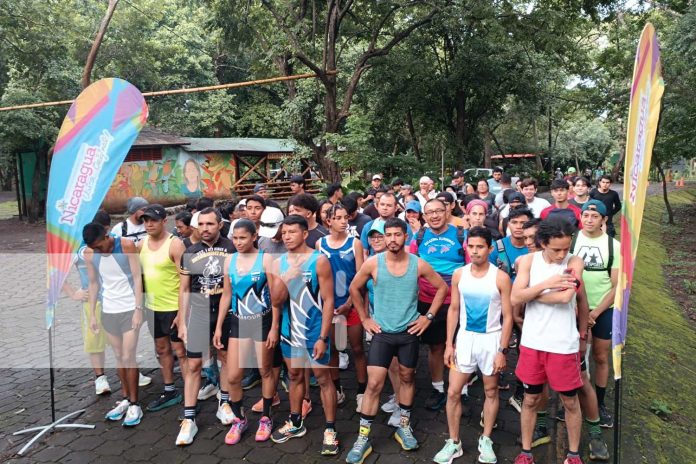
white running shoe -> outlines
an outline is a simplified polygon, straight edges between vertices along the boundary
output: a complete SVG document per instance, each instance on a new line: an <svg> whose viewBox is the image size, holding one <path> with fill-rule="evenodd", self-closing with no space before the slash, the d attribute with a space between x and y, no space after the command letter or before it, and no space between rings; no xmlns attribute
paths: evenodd
<svg viewBox="0 0 696 464"><path fill-rule="evenodd" d="M356 412L359 413L361 412L361 408L364 394L357 394L356 399Z"/></svg>
<svg viewBox="0 0 696 464"><path fill-rule="evenodd" d="M105 417L107 420L116 421L121 420L127 411L130 404L129 400L124 399L118 402L117 402L115 407L106 414Z"/></svg>
<svg viewBox="0 0 696 464"><path fill-rule="evenodd" d="M395 410L392 413L388 421L388 425L396 428L400 427L401 421L401 412L399 407L397 406Z"/></svg>
<svg viewBox="0 0 696 464"><path fill-rule="evenodd" d="M346 395L343 390L343 387L341 387L341 388L337 390L337 405L342 405L346 400Z"/></svg>
<svg viewBox="0 0 696 464"><path fill-rule="evenodd" d="M144 387L149 385L153 382L152 381L151 377L143 375L142 373L139 373L139 381L138 383L140 387Z"/></svg>
<svg viewBox="0 0 696 464"><path fill-rule="evenodd" d="M339 368L340 370L344 370L348 369L349 365L349 357L348 353L344 352L339 352Z"/></svg>
<svg viewBox="0 0 696 464"><path fill-rule="evenodd" d="M206 400L218 394L220 388L215 385L209 383L200 388L197 398L200 401Z"/></svg>
<svg viewBox="0 0 696 464"><path fill-rule="evenodd" d="M127 412L122 425L126 427L133 427L139 424L143 416L142 410L140 406L135 404L131 404L128 408Z"/></svg>
<svg viewBox="0 0 696 464"><path fill-rule="evenodd" d="M229 425L235 420L235 416L229 403L226 402L219 404L216 414L216 417L220 420L223 425Z"/></svg>
<svg viewBox="0 0 696 464"><path fill-rule="evenodd" d="M96 395L103 395L111 392L110 386L106 375L101 375L95 379L95 387Z"/></svg>
<svg viewBox="0 0 696 464"><path fill-rule="evenodd" d="M395 409L399 409L397 404L396 403L395 395L390 395L389 400L381 406L382 411L386 413L393 413Z"/></svg>
<svg viewBox="0 0 696 464"><path fill-rule="evenodd" d="M195 421L191 419L184 419L181 423L180 431L176 439L176 446L183 446L190 445L197 433L198 429Z"/></svg>

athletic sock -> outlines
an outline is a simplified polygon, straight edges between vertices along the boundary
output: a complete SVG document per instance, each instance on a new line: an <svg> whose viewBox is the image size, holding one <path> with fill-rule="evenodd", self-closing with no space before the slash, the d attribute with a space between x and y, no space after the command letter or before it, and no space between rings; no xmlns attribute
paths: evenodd
<svg viewBox="0 0 696 464"><path fill-rule="evenodd" d="M601 434L600 419L598 418L594 420L585 419L585 421L588 425L589 429L589 432L591 435L596 434Z"/></svg>
<svg viewBox="0 0 696 464"><path fill-rule="evenodd" d="M196 406L185 406L184 411L184 418L186 419L190 419L195 421L196 417Z"/></svg>
<svg viewBox="0 0 696 464"><path fill-rule="evenodd" d="M231 401L230 404L233 412L236 417L242 420L244 420L245 419L243 411L243 400L241 399L238 401Z"/></svg>
<svg viewBox="0 0 696 464"><path fill-rule="evenodd" d="M522 449L521 452L521 454L532 457L532 453L531 449L528 450Z"/></svg>
<svg viewBox="0 0 696 464"><path fill-rule="evenodd" d="M546 422L547 416L547 411L545 410L543 411L537 411L537 418L536 425L542 427L546 427L547 425L547 420Z"/></svg>
<svg viewBox="0 0 696 464"><path fill-rule="evenodd" d="M606 387L601 387L595 384L595 389L597 397L598 405L600 406L604 406L604 403L606 391Z"/></svg>
<svg viewBox="0 0 696 464"><path fill-rule="evenodd" d="M175 391L175 386L172 382L171 384L164 384L164 392L166 393L170 393Z"/></svg>
<svg viewBox="0 0 696 464"><path fill-rule="evenodd" d="M341 389L341 382L340 377L334 380L333 381L333 382L337 391L340 391Z"/></svg>
<svg viewBox="0 0 696 464"><path fill-rule="evenodd" d="M226 391L220 390L220 403L222 404L230 402L229 393L230 392Z"/></svg>
<svg viewBox="0 0 696 464"><path fill-rule="evenodd" d="M325 424L325 428L326 430L330 430L335 431L335 422L331 422L327 421Z"/></svg>
<svg viewBox="0 0 696 464"><path fill-rule="evenodd" d="M579 451L571 451L569 450L567 454L567 457L570 458L579 457Z"/></svg>
<svg viewBox="0 0 696 464"><path fill-rule="evenodd" d="M357 394L364 394L366 390L367 383L358 382L358 387Z"/></svg>
<svg viewBox="0 0 696 464"><path fill-rule="evenodd" d="M399 402L399 406L401 414L401 423L405 420L407 424L411 422L410 421L412 405L407 406L400 403Z"/></svg>
<svg viewBox="0 0 696 464"><path fill-rule="evenodd" d="M302 423L302 420L301 413L292 413L291 411L290 415L290 419L294 427L300 427Z"/></svg>
<svg viewBox="0 0 696 464"><path fill-rule="evenodd" d="M263 401L263 410L262 415L270 418L271 414L271 409L273 400L272 396L271 398L265 398L264 396Z"/></svg>
<svg viewBox="0 0 696 464"><path fill-rule="evenodd" d="M95 374L95 380L99 379L99 378L104 376L107 374L103 373L98 375Z"/></svg>
<svg viewBox="0 0 696 464"><path fill-rule="evenodd" d="M436 382L432 382L432 385L434 389L441 393L444 393L444 381L438 381Z"/></svg>
<svg viewBox="0 0 696 464"><path fill-rule="evenodd" d="M376 416L372 415L360 414L360 427L359 432L361 435L368 436L371 429L371 426Z"/></svg>

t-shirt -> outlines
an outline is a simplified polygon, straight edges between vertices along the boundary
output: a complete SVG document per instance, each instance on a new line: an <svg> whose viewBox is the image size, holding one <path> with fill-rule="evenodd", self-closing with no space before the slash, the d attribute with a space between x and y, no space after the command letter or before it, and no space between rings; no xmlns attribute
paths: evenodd
<svg viewBox="0 0 696 464"><path fill-rule="evenodd" d="M349 221L348 230L348 234L357 238L361 237L362 230L367 223L371 222L371 218L367 215L362 213L357 213L354 219Z"/></svg>
<svg viewBox="0 0 696 464"><path fill-rule="evenodd" d="M267 237L258 237L258 249L267 253L271 255L276 259L279 255L283 253L287 253L287 249L282 241L275 241L271 238Z"/></svg>
<svg viewBox="0 0 696 464"><path fill-rule="evenodd" d="M196 243L187 248L181 259L180 273L184 275L190 275L190 305L193 310L200 310L207 307L213 314L217 311L223 290L223 280L225 272L224 263L226 257L232 253L233 249L231 241L225 237L220 236L212 246L206 244L202 241Z"/></svg>
<svg viewBox="0 0 696 464"><path fill-rule="evenodd" d="M611 222L612 216L621 211L621 202L619 196L617 192L610 189L607 193L602 193L596 188L591 190L589 194L590 198L598 200L604 203L606 207L608 215L608 222Z"/></svg>
<svg viewBox="0 0 696 464"><path fill-rule="evenodd" d="M591 310L596 308L605 296L611 291L612 285L610 275L607 269L609 258L609 239L604 233L598 237L591 238L582 233L578 233L575 243L572 250L573 254L583 259L585 268L582 276L588 299L588 303ZM613 261L611 265L611 269L618 269L619 265L620 249L620 243L612 237L611 241L613 248Z"/></svg>
<svg viewBox="0 0 696 464"><path fill-rule="evenodd" d="M135 224L131 222L129 218L124 221L122 221L113 226L111 230L111 234L119 237L123 237L133 241L136 244L146 236L146 232L144 224ZM125 228L125 234L123 233Z"/></svg>
<svg viewBox="0 0 696 464"><path fill-rule="evenodd" d="M429 191L426 198L420 191L416 192L414 195L420 203L422 210L427 202L428 201L436 197L438 192L434 190Z"/></svg>
<svg viewBox="0 0 696 464"><path fill-rule="evenodd" d="M569 203L566 208L559 208L554 205L552 205L544 209L541 214L541 219L545 220L549 218L566 220L578 228L582 228L581 219L581 210L576 206Z"/></svg>
<svg viewBox="0 0 696 464"><path fill-rule="evenodd" d="M371 219L375 219L379 217L379 213L374 203L370 203L363 211L363 214L371 218Z"/></svg>
<svg viewBox="0 0 696 464"><path fill-rule="evenodd" d="M489 191L489 193L483 198L477 195L477 199L481 200L487 203L488 207L488 215L489 215L493 214L496 210L494 206L495 206L495 195L493 194Z"/></svg>
<svg viewBox="0 0 696 464"><path fill-rule="evenodd" d="M317 241L328 234L328 231L321 225L317 225L317 227L308 231L308 236L306 240L306 245L314 250Z"/></svg>
<svg viewBox="0 0 696 464"><path fill-rule="evenodd" d="M577 207L581 210L582 210L583 205L590 199L589 196L588 197L585 201L586 202L578 202L576 197L568 200L570 204L571 204Z"/></svg>
<svg viewBox="0 0 696 464"><path fill-rule="evenodd" d="M514 283L516 276L516 271L515 264L518 257L528 254L527 246L517 247L512 244L511 237L507 236L493 243L493 250L489 256L489 261L494 265L508 274ZM502 246L504 253L499 252L499 243L502 243Z"/></svg>
<svg viewBox="0 0 696 464"><path fill-rule="evenodd" d="M515 191L511 188L503 189L501 187L501 191L496 194L495 199L495 206L499 209L500 209L506 204L505 200L505 196L510 194L514 192Z"/></svg>
<svg viewBox="0 0 696 464"><path fill-rule="evenodd" d="M551 205L548 201L542 198L538 197L534 197L534 200L531 202L527 202L526 207L531 210L535 218L540 218L543 210ZM507 218L509 214L509 203L501 210L500 215L503 218Z"/></svg>
<svg viewBox="0 0 696 464"><path fill-rule="evenodd" d="M494 178L488 178L487 182L489 186L489 190L491 194L496 195L502 190L502 186L500 182L495 180Z"/></svg>
<svg viewBox="0 0 696 464"><path fill-rule="evenodd" d="M462 246L458 239L458 230L454 225L449 225L441 234L437 234L429 228L424 228L423 239L419 246L416 240L412 240L409 251L413 254L417 254L433 268L446 282L450 286L454 271L465 264L465 260ZM418 283L419 289L419 301L431 304L437 291L425 278L420 278ZM447 304L451 301L449 292L443 304ZM438 312L438 317L444 317L444 312Z"/></svg>

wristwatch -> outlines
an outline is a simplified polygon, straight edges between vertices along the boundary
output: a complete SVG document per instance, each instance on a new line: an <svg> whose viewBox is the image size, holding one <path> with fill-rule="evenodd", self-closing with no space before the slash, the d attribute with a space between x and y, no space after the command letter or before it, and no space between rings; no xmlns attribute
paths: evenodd
<svg viewBox="0 0 696 464"><path fill-rule="evenodd" d="M433 320L435 316L430 312L426 313L425 317L430 321L432 321Z"/></svg>
<svg viewBox="0 0 696 464"><path fill-rule="evenodd" d="M327 344L329 343L329 338L330 340L329 336L321 337L320 335L319 340L321 340Z"/></svg>
<svg viewBox="0 0 696 464"><path fill-rule="evenodd" d="M506 355L508 354L509 350L509 348L498 347L498 352L503 354Z"/></svg>

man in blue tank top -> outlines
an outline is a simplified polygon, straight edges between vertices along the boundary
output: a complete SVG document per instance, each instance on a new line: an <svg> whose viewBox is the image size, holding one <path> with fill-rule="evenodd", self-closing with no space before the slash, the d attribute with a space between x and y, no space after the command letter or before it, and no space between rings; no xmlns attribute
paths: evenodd
<svg viewBox="0 0 696 464"><path fill-rule="evenodd" d="M410 426L410 417L415 394L414 374L418 359L419 337L430 325L447 295L447 285L427 262L407 252L404 247L407 236L407 224L398 218L390 218L385 223L386 251L370 258L363 265L350 286L350 294L365 330L373 336L368 356L368 385L362 401L359 435L345 461L349 463L361 463L373 451L368 436L377 412L379 399L393 356L397 357L401 382L399 392L401 419L394 437L404 450L415 450L419 446ZM418 278L425 279L433 287L435 295L427 313L421 316L418 311ZM365 285L370 278L374 283L374 312L370 316L362 295Z"/></svg>
<svg viewBox="0 0 696 464"><path fill-rule="evenodd" d="M272 306L284 305L280 334L282 354L287 366L290 380L289 396L290 402L290 419L272 434L272 440L276 443L283 443L292 438L304 436L306 432L302 416L302 400L306 388L304 369L311 367L319 384L326 423L321 453L326 456L338 454L338 445L335 422L337 395L328 367L330 355L329 348L329 337L334 311L334 298L332 272L328 259L319 252L307 247L308 225L304 216L290 215L283 220L281 231L283 241L288 251L274 262L273 274L280 277L271 289Z"/></svg>

